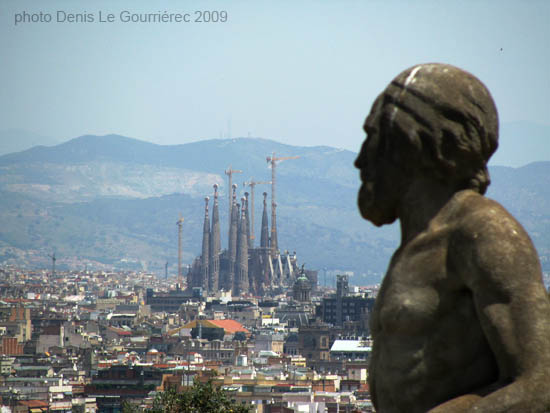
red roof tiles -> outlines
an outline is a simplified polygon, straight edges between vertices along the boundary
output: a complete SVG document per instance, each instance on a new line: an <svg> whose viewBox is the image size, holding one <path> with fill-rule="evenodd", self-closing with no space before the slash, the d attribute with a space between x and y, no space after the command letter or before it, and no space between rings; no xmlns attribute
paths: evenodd
<svg viewBox="0 0 550 413"><path fill-rule="evenodd" d="M237 332L241 332L248 333L249 331L240 323L234 320L228 319L224 320L208 320L208 321L217 326L224 329L226 333L233 334Z"/></svg>

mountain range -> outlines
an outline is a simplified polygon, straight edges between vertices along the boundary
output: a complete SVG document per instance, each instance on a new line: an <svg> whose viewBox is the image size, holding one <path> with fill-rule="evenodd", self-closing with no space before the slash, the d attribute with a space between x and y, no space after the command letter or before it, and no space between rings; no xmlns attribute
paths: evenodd
<svg viewBox="0 0 550 413"><path fill-rule="evenodd" d="M180 214L184 217L183 232L184 263L188 264L200 253L204 210L204 197L213 193L213 183L220 184L220 215L222 226L222 246L227 245L227 178L223 172L229 167L243 172L233 174L233 182L239 184L239 197L249 188L242 185L246 180L270 181L272 175L265 158L275 153L276 157L299 156L277 164L277 190L279 247L283 250L296 251L300 262L308 268L333 271L353 271L356 284L377 282L384 272L392 253L398 245L399 230L396 225L376 228L359 217L356 205L356 195L359 184L358 174L352 165L357 153L330 147L305 147L286 145L268 139L250 138L206 140L182 145L158 145L117 135L97 136L86 135L51 147L39 146L23 151L0 156L0 263L23 265L29 267L48 267L50 254L55 252L58 266L83 267L145 268L162 274L167 261L170 275L176 273L177 245L177 220ZM494 166L490 168L493 183L487 194L509 209L528 230L539 252L545 271L550 267L550 162L537 162L518 168ZM262 192L270 192L270 185L257 185L255 193L255 230L259 240Z"/></svg>
<svg viewBox="0 0 550 413"><path fill-rule="evenodd" d="M63 142L62 140L58 140L53 138L41 135L30 131L19 129L0 129L0 155L26 150L38 145L49 146L55 145Z"/></svg>

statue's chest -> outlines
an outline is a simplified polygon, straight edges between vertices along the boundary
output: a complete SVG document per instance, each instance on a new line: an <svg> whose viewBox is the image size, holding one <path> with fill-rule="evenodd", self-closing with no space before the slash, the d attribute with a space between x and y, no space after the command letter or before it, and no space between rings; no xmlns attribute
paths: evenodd
<svg viewBox="0 0 550 413"><path fill-rule="evenodd" d="M406 249L394 258L382 285L373 316L375 324L373 330L380 330L395 333L415 334L434 327L444 312L450 311L449 298L452 302L453 291L458 287L457 282L450 273L446 260L446 249L441 243L434 245L430 243Z"/></svg>
<svg viewBox="0 0 550 413"><path fill-rule="evenodd" d="M414 287L407 290L400 288L392 288L387 291L376 315L379 326L383 331L397 333L409 333L419 332L434 323L437 317L438 309L440 302L440 295L436 289L429 287Z"/></svg>

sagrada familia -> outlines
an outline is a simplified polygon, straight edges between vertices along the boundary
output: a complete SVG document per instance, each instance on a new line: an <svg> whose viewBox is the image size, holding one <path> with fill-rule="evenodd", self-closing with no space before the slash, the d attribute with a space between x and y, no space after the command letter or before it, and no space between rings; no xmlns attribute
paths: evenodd
<svg viewBox="0 0 550 413"><path fill-rule="evenodd" d="M228 235L228 249L222 251L219 214L218 185L215 184L211 224L209 210L209 197L205 197L205 211L202 246L202 255L194 260L188 274L188 289L199 288L211 295L221 290L231 291L233 296L248 294L256 296L279 292L293 285L296 279L301 275L297 263L296 253L279 253L278 246L275 212L273 213L271 232L269 228L267 209L267 193L263 192L263 208L260 243L259 247L254 246L254 233L251 234L248 192L241 200L240 205L236 200L236 185L232 185L232 200L229 212L230 219ZM304 274L315 279L316 284L317 271L308 271Z"/></svg>

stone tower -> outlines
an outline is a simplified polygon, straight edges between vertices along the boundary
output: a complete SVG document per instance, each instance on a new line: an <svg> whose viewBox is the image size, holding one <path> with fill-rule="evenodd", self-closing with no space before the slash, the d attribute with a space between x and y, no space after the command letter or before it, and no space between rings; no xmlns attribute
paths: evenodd
<svg viewBox="0 0 550 413"><path fill-rule="evenodd" d="M261 278L261 282L258 284L263 284L265 289L271 287L270 266L270 260L271 258L269 240L269 228L267 206L267 192L263 192L263 207L260 244L260 256Z"/></svg>
<svg viewBox="0 0 550 413"><path fill-rule="evenodd" d="M218 195L218 185L214 183L214 202L212 216L212 227L210 237L209 271L210 274L208 288L210 292L217 292L219 289L220 254L221 249L220 228L219 214Z"/></svg>
<svg viewBox="0 0 550 413"><path fill-rule="evenodd" d="M267 192L263 192L263 208L262 221L261 230L260 247L263 248L269 248L269 229L267 209Z"/></svg>
<svg viewBox="0 0 550 413"><path fill-rule="evenodd" d="M236 206L236 189L237 185L233 184L232 191L233 189L232 204L232 212L230 222L230 226L228 246L229 265L225 288L228 290L232 290L233 288L235 277L235 272L237 253L238 220L239 220L238 212Z"/></svg>
<svg viewBox="0 0 550 413"><path fill-rule="evenodd" d="M209 261L210 239L210 231L209 210L208 205L209 201L209 197L205 197L205 215L203 229L203 241L202 245L201 268L201 287L206 290L208 290L209 268Z"/></svg>
<svg viewBox="0 0 550 413"><path fill-rule="evenodd" d="M250 228L249 197L249 193L245 191L245 197L243 203L244 208L245 212L245 216L247 229L247 234L246 232L248 248L251 249L253 248L253 240L251 236Z"/></svg>
<svg viewBox="0 0 550 413"><path fill-rule="evenodd" d="M248 245L247 232L246 209L246 200L243 196L242 201L242 210L240 213L240 217L238 230L237 255L235 277L236 282L235 283L234 295L239 295L243 293L247 293L249 290L248 267ZM237 210L239 209L237 204Z"/></svg>
<svg viewBox="0 0 550 413"><path fill-rule="evenodd" d="M294 300L299 302L306 303L311 301L310 295L311 293L311 284L308 278L304 274L302 269L302 274L297 279L294 284L293 289L293 296Z"/></svg>

